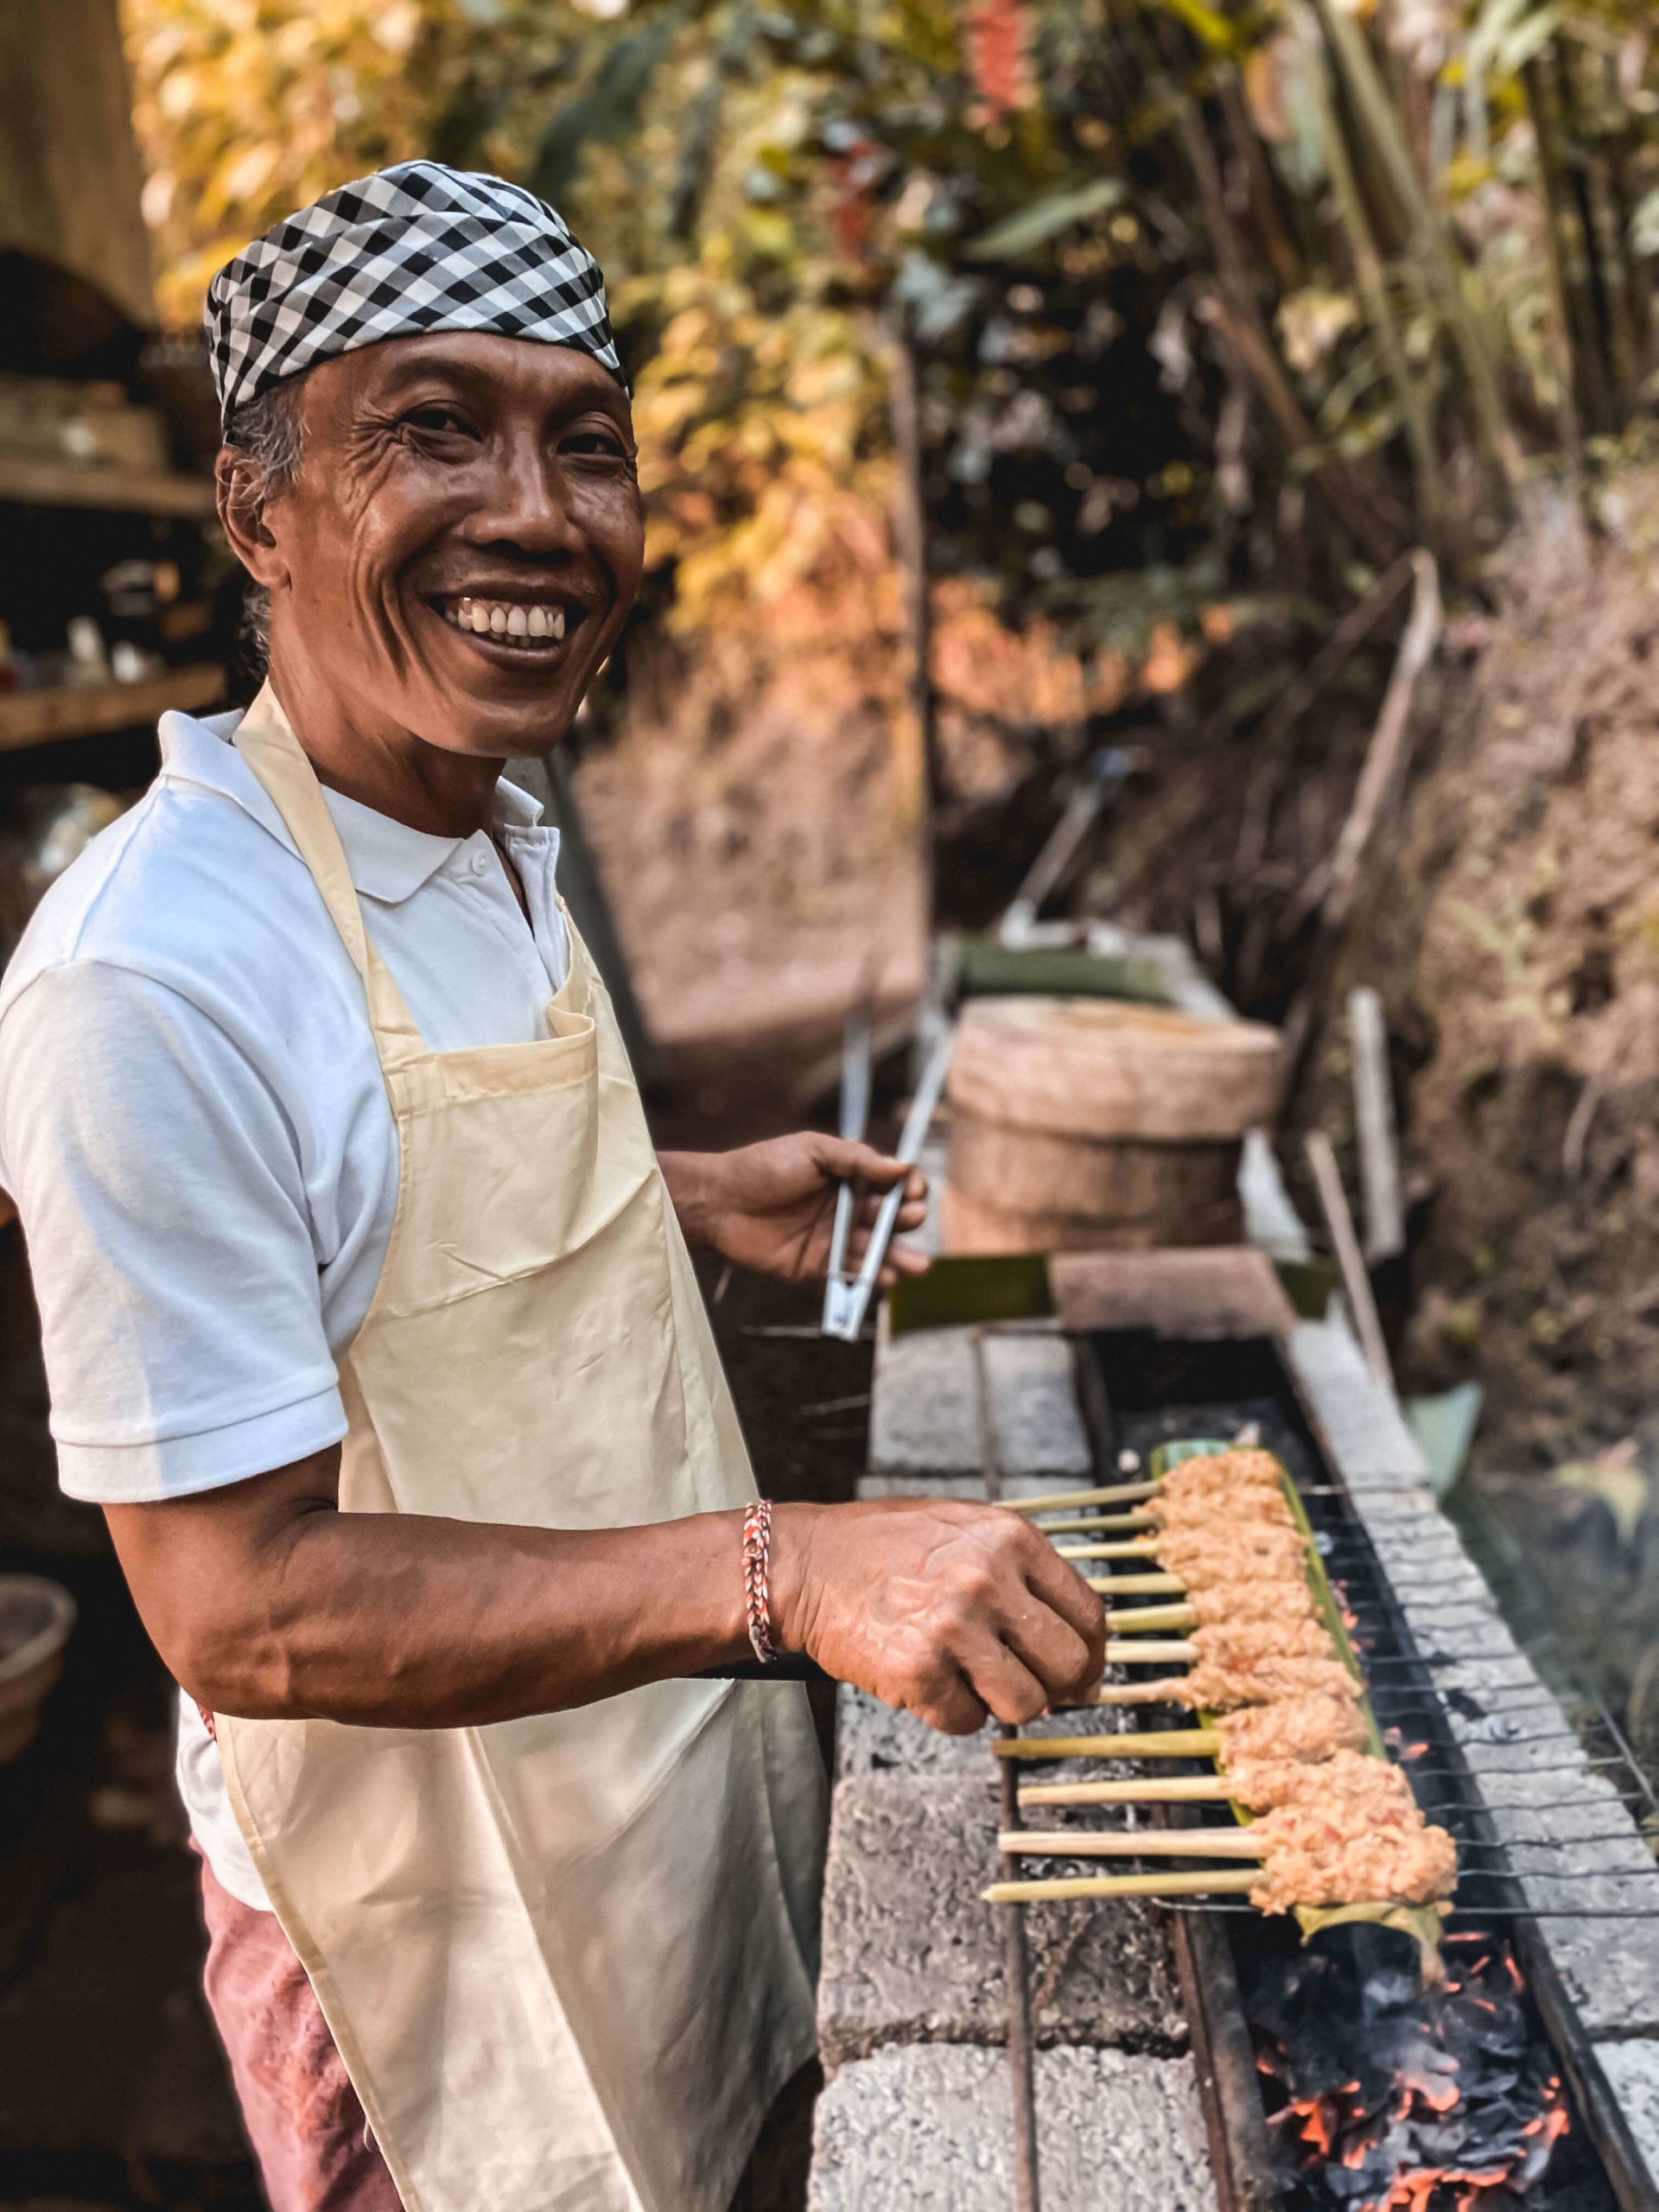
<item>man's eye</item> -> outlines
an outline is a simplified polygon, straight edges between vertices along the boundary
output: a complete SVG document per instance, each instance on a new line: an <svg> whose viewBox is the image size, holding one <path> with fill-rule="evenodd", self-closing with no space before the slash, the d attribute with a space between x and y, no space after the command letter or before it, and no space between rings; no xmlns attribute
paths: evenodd
<svg viewBox="0 0 1659 2212"><path fill-rule="evenodd" d="M435 404L413 410L404 417L405 424L429 433L470 435L470 427L456 411L448 407Z"/></svg>
<svg viewBox="0 0 1659 2212"><path fill-rule="evenodd" d="M599 429L585 429L571 433L561 441L560 452L581 457L598 457L619 460L626 458L627 450L622 441L615 433Z"/></svg>

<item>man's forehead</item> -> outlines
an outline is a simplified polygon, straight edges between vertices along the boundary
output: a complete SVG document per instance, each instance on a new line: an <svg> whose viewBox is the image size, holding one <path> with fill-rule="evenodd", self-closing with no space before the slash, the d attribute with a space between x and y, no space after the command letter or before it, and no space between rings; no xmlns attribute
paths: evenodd
<svg viewBox="0 0 1659 2212"><path fill-rule="evenodd" d="M631 414L626 391L591 354L567 346L498 334L448 332L395 337L319 365L314 375L353 397L391 397L423 384L444 383L461 389L554 404L598 404L624 421Z"/></svg>

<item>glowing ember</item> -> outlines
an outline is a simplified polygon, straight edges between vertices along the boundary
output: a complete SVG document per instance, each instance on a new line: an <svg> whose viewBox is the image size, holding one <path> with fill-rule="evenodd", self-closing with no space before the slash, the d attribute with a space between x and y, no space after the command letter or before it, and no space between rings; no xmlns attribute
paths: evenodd
<svg viewBox="0 0 1659 2212"><path fill-rule="evenodd" d="M1246 1993L1287 2212L1493 2212L1515 2204L1539 2181L1570 2120L1561 2081L1532 2015L1508 1947L1484 1936L1474 1961L1439 1989L1424 1990L1412 1967L1411 1946L1393 1932L1370 1925L1332 1929L1309 1948L1246 1963Z"/></svg>

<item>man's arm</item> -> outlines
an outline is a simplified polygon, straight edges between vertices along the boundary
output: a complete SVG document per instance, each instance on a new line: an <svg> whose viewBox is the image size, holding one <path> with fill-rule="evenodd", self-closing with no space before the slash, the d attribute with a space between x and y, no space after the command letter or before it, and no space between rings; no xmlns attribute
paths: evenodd
<svg viewBox="0 0 1659 2212"><path fill-rule="evenodd" d="M693 1674L747 1655L738 1512L604 1531L558 1531L337 1510L338 1448L257 1478L174 1501L105 1509L114 1541L143 1618L165 1662L190 1694L213 1711L247 1717L317 1718L385 1726L463 1726L582 1705L652 1680ZM1023 1722L1096 1681L1103 1660L1103 1613L1096 1598L1040 1535L1007 1511L950 1501L899 1500L837 1507L779 1506L773 1520L772 1616L781 1648L806 1652L836 1675L950 1732L969 1732L987 1716Z"/></svg>

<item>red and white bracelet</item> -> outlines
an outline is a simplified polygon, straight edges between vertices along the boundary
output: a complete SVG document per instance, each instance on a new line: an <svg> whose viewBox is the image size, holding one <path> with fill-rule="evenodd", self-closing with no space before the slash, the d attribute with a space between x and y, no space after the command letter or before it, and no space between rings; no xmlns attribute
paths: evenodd
<svg viewBox="0 0 1659 2212"><path fill-rule="evenodd" d="M769 1562L772 1509L772 1501L760 1497L746 1510L742 1527L742 1556L747 1622L750 1642L758 1660L764 1664L774 1663L779 1656L771 1637Z"/></svg>

